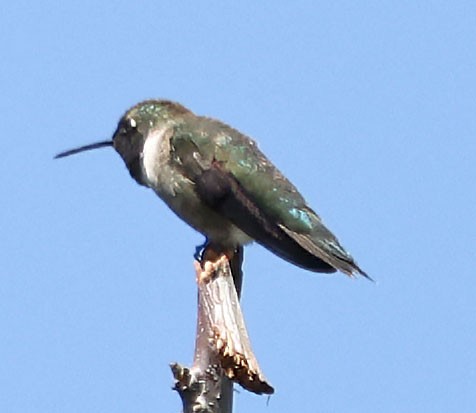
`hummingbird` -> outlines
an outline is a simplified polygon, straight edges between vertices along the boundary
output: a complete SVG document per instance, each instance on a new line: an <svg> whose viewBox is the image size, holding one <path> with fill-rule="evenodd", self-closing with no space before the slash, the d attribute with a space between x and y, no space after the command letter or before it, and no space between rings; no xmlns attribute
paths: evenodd
<svg viewBox="0 0 476 413"><path fill-rule="evenodd" d="M310 207L297 189L270 161L259 149L255 141L239 131L216 119L197 115L179 103L167 100L146 100L135 105L122 116L111 140L98 142L59 153L54 158L61 158L81 152L104 147L113 147L122 158L131 176L138 184L153 190L177 216L206 237L208 241L232 250L255 241L281 258L299 267L315 272L332 273L338 270L349 276L361 275L370 279L324 224L318 214Z"/></svg>

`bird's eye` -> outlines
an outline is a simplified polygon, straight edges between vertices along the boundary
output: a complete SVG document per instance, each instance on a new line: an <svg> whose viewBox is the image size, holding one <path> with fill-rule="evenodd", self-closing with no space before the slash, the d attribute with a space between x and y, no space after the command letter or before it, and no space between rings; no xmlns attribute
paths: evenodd
<svg viewBox="0 0 476 413"><path fill-rule="evenodd" d="M137 125L137 121L133 118L127 118L129 119L124 119L120 124L120 128L119 130L121 134L126 135L136 129Z"/></svg>

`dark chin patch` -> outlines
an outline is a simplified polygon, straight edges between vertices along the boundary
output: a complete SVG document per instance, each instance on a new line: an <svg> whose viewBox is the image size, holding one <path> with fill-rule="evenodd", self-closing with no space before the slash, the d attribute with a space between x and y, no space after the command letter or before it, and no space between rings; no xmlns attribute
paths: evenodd
<svg viewBox="0 0 476 413"><path fill-rule="evenodd" d="M147 186L144 179L144 174L141 162L139 157L132 159L127 165L127 169L128 167L131 176L137 183L143 186Z"/></svg>

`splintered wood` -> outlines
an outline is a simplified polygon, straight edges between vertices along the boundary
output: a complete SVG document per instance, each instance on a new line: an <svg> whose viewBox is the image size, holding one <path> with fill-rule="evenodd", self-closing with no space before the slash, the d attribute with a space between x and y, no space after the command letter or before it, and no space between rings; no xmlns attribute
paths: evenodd
<svg viewBox="0 0 476 413"><path fill-rule="evenodd" d="M224 254L215 261L205 261L202 268L198 262L195 263L199 296L196 352L194 367L205 367L198 347L203 345L206 337L208 345L214 353L213 359L221 367L228 378L237 383L247 390L259 394L274 394L274 389L267 381L260 369L256 358L252 350L231 272L228 258Z"/></svg>

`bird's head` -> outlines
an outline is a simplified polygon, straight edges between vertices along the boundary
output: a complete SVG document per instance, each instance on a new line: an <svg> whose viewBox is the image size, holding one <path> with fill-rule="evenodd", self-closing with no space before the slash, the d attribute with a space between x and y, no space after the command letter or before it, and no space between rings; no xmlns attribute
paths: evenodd
<svg viewBox="0 0 476 413"><path fill-rule="evenodd" d="M97 142L62 152L56 155L55 159L69 156L82 152L109 146L114 148L120 155L124 161L132 176L140 183L141 169L141 158L145 142L148 137L153 132L164 127L178 123L183 116L192 113L181 104L166 100L147 100L137 104L128 110L121 118L111 140Z"/></svg>

